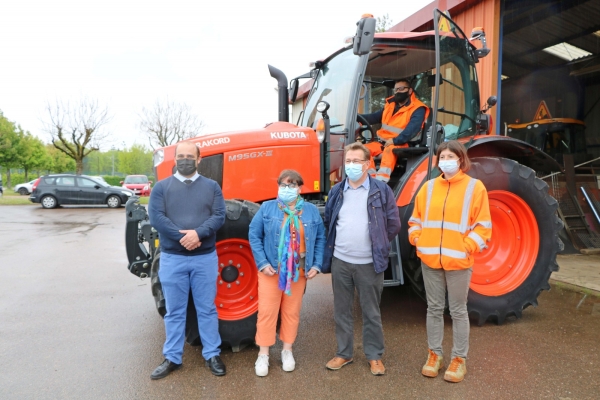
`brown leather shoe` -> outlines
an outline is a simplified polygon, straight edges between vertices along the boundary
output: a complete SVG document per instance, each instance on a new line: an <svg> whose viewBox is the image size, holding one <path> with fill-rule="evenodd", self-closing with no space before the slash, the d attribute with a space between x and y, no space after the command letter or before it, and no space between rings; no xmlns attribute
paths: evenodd
<svg viewBox="0 0 600 400"><path fill-rule="evenodd" d="M386 374L385 373L385 368L381 360L371 360L369 362L372 374L377 376Z"/></svg>
<svg viewBox="0 0 600 400"><path fill-rule="evenodd" d="M345 359L336 356L332 359L326 364L326 368L330 370L338 370L342 368L344 366L353 362L353 359Z"/></svg>

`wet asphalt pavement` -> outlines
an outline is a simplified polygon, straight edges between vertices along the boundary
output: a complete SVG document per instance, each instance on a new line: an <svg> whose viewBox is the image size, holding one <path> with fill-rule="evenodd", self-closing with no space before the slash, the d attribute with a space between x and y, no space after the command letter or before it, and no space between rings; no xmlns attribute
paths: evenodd
<svg viewBox="0 0 600 400"><path fill-rule="evenodd" d="M360 322L356 323L355 362L335 372L326 370L324 364L334 355L335 347L331 284L329 275L319 276L309 283L303 306L299 335L294 350L297 366L293 373L281 371L280 344L272 349L270 374L264 378L255 377L254 366L257 349L249 346L237 354L226 348L221 355L229 370L225 377L213 377L205 366L199 348L186 345L182 369L159 381L150 381L149 374L162 361L163 323L155 310L148 280L141 280L128 272L124 245L124 209L90 208L64 208L45 210L37 206L0 206L0 399L180 399L184 398L251 399L361 399L382 398L509 399L591 399L600 397L600 298L556 285L539 296L539 307L526 309L521 320L510 319L503 325L471 326L471 344L465 381L456 385L445 382L441 375L434 379L422 377L419 372L426 359L425 304L406 288L385 289L381 307L387 350L383 358L388 373L382 377L372 377L362 352ZM444 346L447 357L451 347L451 324L447 318Z"/></svg>

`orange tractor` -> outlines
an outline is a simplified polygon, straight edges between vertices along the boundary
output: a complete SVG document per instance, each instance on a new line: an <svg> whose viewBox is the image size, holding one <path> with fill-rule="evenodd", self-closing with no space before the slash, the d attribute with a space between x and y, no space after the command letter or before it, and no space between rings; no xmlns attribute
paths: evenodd
<svg viewBox="0 0 600 400"><path fill-rule="evenodd" d="M430 116L422 132L412 139L408 148L396 149L398 162L389 182L396 196L403 229L393 242L389 257L390 266L385 273L385 286L408 284L420 295L425 295L420 263L407 239L408 220L412 212L415 194L425 181L440 174L433 166L435 146L441 142L455 137L466 145L474 164L468 174L484 182L489 194L494 235L488 249L476 257L468 301L469 313L482 324L489 320L501 323L509 316L520 317L524 308L536 304L540 290L549 289L548 282L551 272L557 270L556 254L563 249L557 233L563 226L556 215L557 203L548 193L548 186L534 173L561 170L556 161L530 144L505 136L488 135L491 123L486 111L496 102L492 96L481 110L475 63L489 52L483 39L483 48L477 49L470 41L484 38L482 30L470 39L444 14L436 10L434 16L436 31L406 33L388 32L375 34L375 19L366 16L357 23L357 32L353 41L323 60L317 61L310 72L288 82L282 71L269 67L279 86L279 120L260 129L208 135L193 139L201 149L200 173L218 182L227 200L227 219L216 236L220 272L216 302L222 340L237 351L243 343L254 341L257 311L257 271L248 241L248 226L260 203L276 196L276 179L281 170L291 168L300 171L305 182L301 192L306 200L324 207L330 187L344 178L343 147L357 139L376 140L376 126L369 125L359 114L377 111L391 94L395 79L410 77L417 96L431 109ZM166 311L159 278L160 258L159 237L148 221L146 210L134 198L127 203L126 244L130 272L141 277L150 277L153 296L160 315ZM296 100L300 79L313 79L312 88L297 125L288 122L288 103ZM175 145L155 150L154 163L157 179L163 179L173 174ZM200 342L194 307L188 306L187 341L192 344Z"/></svg>

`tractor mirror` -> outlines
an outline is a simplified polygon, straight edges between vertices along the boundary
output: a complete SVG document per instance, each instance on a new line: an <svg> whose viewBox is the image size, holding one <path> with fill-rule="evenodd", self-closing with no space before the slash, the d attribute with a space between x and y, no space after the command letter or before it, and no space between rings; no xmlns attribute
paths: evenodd
<svg viewBox="0 0 600 400"><path fill-rule="evenodd" d="M491 107L495 106L497 103L497 97L495 96L490 96L487 100L487 104Z"/></svg>
<svg viewBox="0 0 600 400"><path fill-rule="evenodd" d="M353 53L358 56L362 55L369 54L372 46L376 29L376 20L373 16L369 14L365 14L357 23L357 30L353 40Z"/></svg>
<svg viewBox="0 0 600 400"><path fill-rule="evenodd" d="M428 87L435 87L436 83L436 77L440 77L438 80L440 85L444 83L443 79L439 79L441 78L441 75L433 74L435 75L431 75L427 76L427 83Z"/></svg>
<svg viewBox="0 0 600 400"><path fill-rule="evenodd" d="M298 92L298 86L299 84L298 79L293 79L290 83L290 87L288 93L290 103L294 103L296 100Z"/></svg>

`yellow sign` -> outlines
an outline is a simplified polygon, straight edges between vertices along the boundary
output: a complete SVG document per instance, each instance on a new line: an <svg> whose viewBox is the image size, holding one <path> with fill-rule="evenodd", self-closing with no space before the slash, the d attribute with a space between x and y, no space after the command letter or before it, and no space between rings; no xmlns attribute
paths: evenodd
<svg viewBox="0 0 600 400"><path fill-rule="evenodd" d="M318 181L314 181L314 189L315 191L319 191L320 189L320 182Z"/></svg>
<svg viewBox="0 0 600 400"><path fill-rule="evenodd" d="M438 23L438 28L439 32L450 32L451 30L450 24L448 19L441 16ZM443 13L449 18L450 18L449 10Z"/></svg>
<svg viewBox="0 0 600 400"><path fill-rule="evenodd" d="M552 118L547 105L544 100L542 100L539 105L533 119L534 121Z"/></svg>

